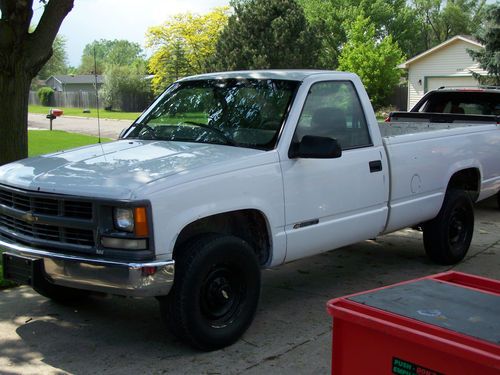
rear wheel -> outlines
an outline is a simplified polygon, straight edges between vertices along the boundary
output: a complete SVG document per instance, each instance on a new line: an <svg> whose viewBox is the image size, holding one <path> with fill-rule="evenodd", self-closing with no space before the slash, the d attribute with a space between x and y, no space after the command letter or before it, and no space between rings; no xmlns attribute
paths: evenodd
<svg viewBox="0 0 500 375"><path fill-rule="evenodd" d="M497 203L499 210L500 208L500 190L497 194Z"/></svg>
<svg viewBox="0 0 500 375"><path fill-rule="evenodd" d="M426 253L431 260L439 264L445 265L449 265L457 263L463 259L467 253L472 239L474 224L474 216L473 205L469 196L465 191L459 190L450 190L446 194L441 210L435 218L425 223L423 234L424 245Z"/></svg>
<svg viewBox="0 0 500 375"><path fill-rule="evenodd" d="M251 323L255 314L260 294L260 268L254 251L245 241L233 236L212 234L198 238L180 251L176 259L176 268L174 286L169 295L159 298L161 313L169 328L180 339L201 350L215 350L232 344L244 333Z"/></svg>

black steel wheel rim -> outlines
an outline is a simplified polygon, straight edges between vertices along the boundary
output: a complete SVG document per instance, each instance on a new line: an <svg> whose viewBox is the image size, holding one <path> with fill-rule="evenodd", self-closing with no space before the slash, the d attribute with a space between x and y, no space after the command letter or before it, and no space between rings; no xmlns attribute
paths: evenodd
<svg viewBox="0 0 500 375"><path fill-rule="evenodd" d="M212 327L222 327L231 323L238 314L246 293L245 284L242 273L232 269L225 265L214 265L204 280L201 290L200 299L201 312L204 317Z"/></svg>
<svg viewBox="0 0 500 375"><path fill-rule="evenodd" d="M461 250L466 241L469 231L468 218L467 211L464 207L455 208L450 218L448 229L448 242L451 249L456 250Z"/></svg>

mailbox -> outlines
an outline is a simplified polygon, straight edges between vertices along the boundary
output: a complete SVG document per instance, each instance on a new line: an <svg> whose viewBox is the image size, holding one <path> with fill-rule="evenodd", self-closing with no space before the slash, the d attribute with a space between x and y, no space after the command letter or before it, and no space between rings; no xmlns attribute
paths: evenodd
<svg viewBox="0 0 500 375"><path fill-rule="evenodd" d="M59 116L63 115L63 110L55 108L50 110L50 114L51 114L56 117L61 117Z"/></svg>
<svg viewBox="0 0 500 375"><path fill-rule="evenodd" d="M47 113L46 118L50 120L50 130L52 130L52 121L63 114L63 110L55 108L51 109L50 108L48 115Z"/></svg>

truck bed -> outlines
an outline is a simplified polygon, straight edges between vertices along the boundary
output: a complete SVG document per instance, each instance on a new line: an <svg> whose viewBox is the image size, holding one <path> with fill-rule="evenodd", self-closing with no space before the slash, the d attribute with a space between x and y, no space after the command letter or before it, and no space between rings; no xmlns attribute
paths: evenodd
<svg viewBox="0 0 500 375"><path fill-rule="evenodd" d="M391 178L389 203L390 211L386 232L390 232L410 225L416 218L424 222L435 216L442 204L448 182L455 171L461 169L459 164L466 160L472 167L481 168L481 181L480 194L477 198L478 201L495 194L498 189L498 178L497 173L500 151L497 146L500 139L500 126L495 124L451 123L379 123L383 144L389 160L390 176L398 176Z"/></svg>
<svg viewBox="0 0 500 375"><path fill-rule="evenodd" d="M456 129L461 128L474 127L474 128L487 125L486 123L464 123L460 122L456 123L445 123L423 122L399 122L395 123L391 122L380 122L378 123L382 138L391 137L401 135L412 134L442 130ZM493 125L494 123L488 124ZM490 130L491 126L489 126Z"/></svg>
<svg viewBox="0 0 500 375"><path fill-rule="evenodd" d="M500 121L500 116L496 115L467 114L449 113L419 112L391 112L387 121L392 123L409 122L453 123L496 123Z"/></svg>

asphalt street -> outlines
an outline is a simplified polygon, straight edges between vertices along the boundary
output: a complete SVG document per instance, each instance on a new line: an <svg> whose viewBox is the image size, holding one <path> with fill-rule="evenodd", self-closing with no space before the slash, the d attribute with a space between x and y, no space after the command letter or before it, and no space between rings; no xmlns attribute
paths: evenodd
<svg viewBox="0 0 500 375"><path fill-rule="evenodd" d="M453 269L500 280L500 213L495 200L490 199L477 206L474 238L466 260L453 267L444 267L433 264L425 257L420 232L408 229L268 270L263 272L263 287L260 305L254 322L240 341L225 349L209 353L197 352L174 339L162 325L156 299L93 298L79 306L61 306L36 294L28 287L18 287L0 291L0 374L204 374L328 374L330 370L331 344L331 318L324 307L329 299L349 294Z"/></svg>
<svg viewBox="0 0 500 375"><path fill-rule="evenodd" d="M96 136L98 135L98 123L96 118L74 117L63 116L53 120L53 130L59 130ZM100 119L100 125L101 137L116 139L121 131L121 130L130 126L133 121L129 120L118 120ZM29 113L28 118L28 127L32 129L49 129L50 121L45 116L47 115Z"/></svg>

